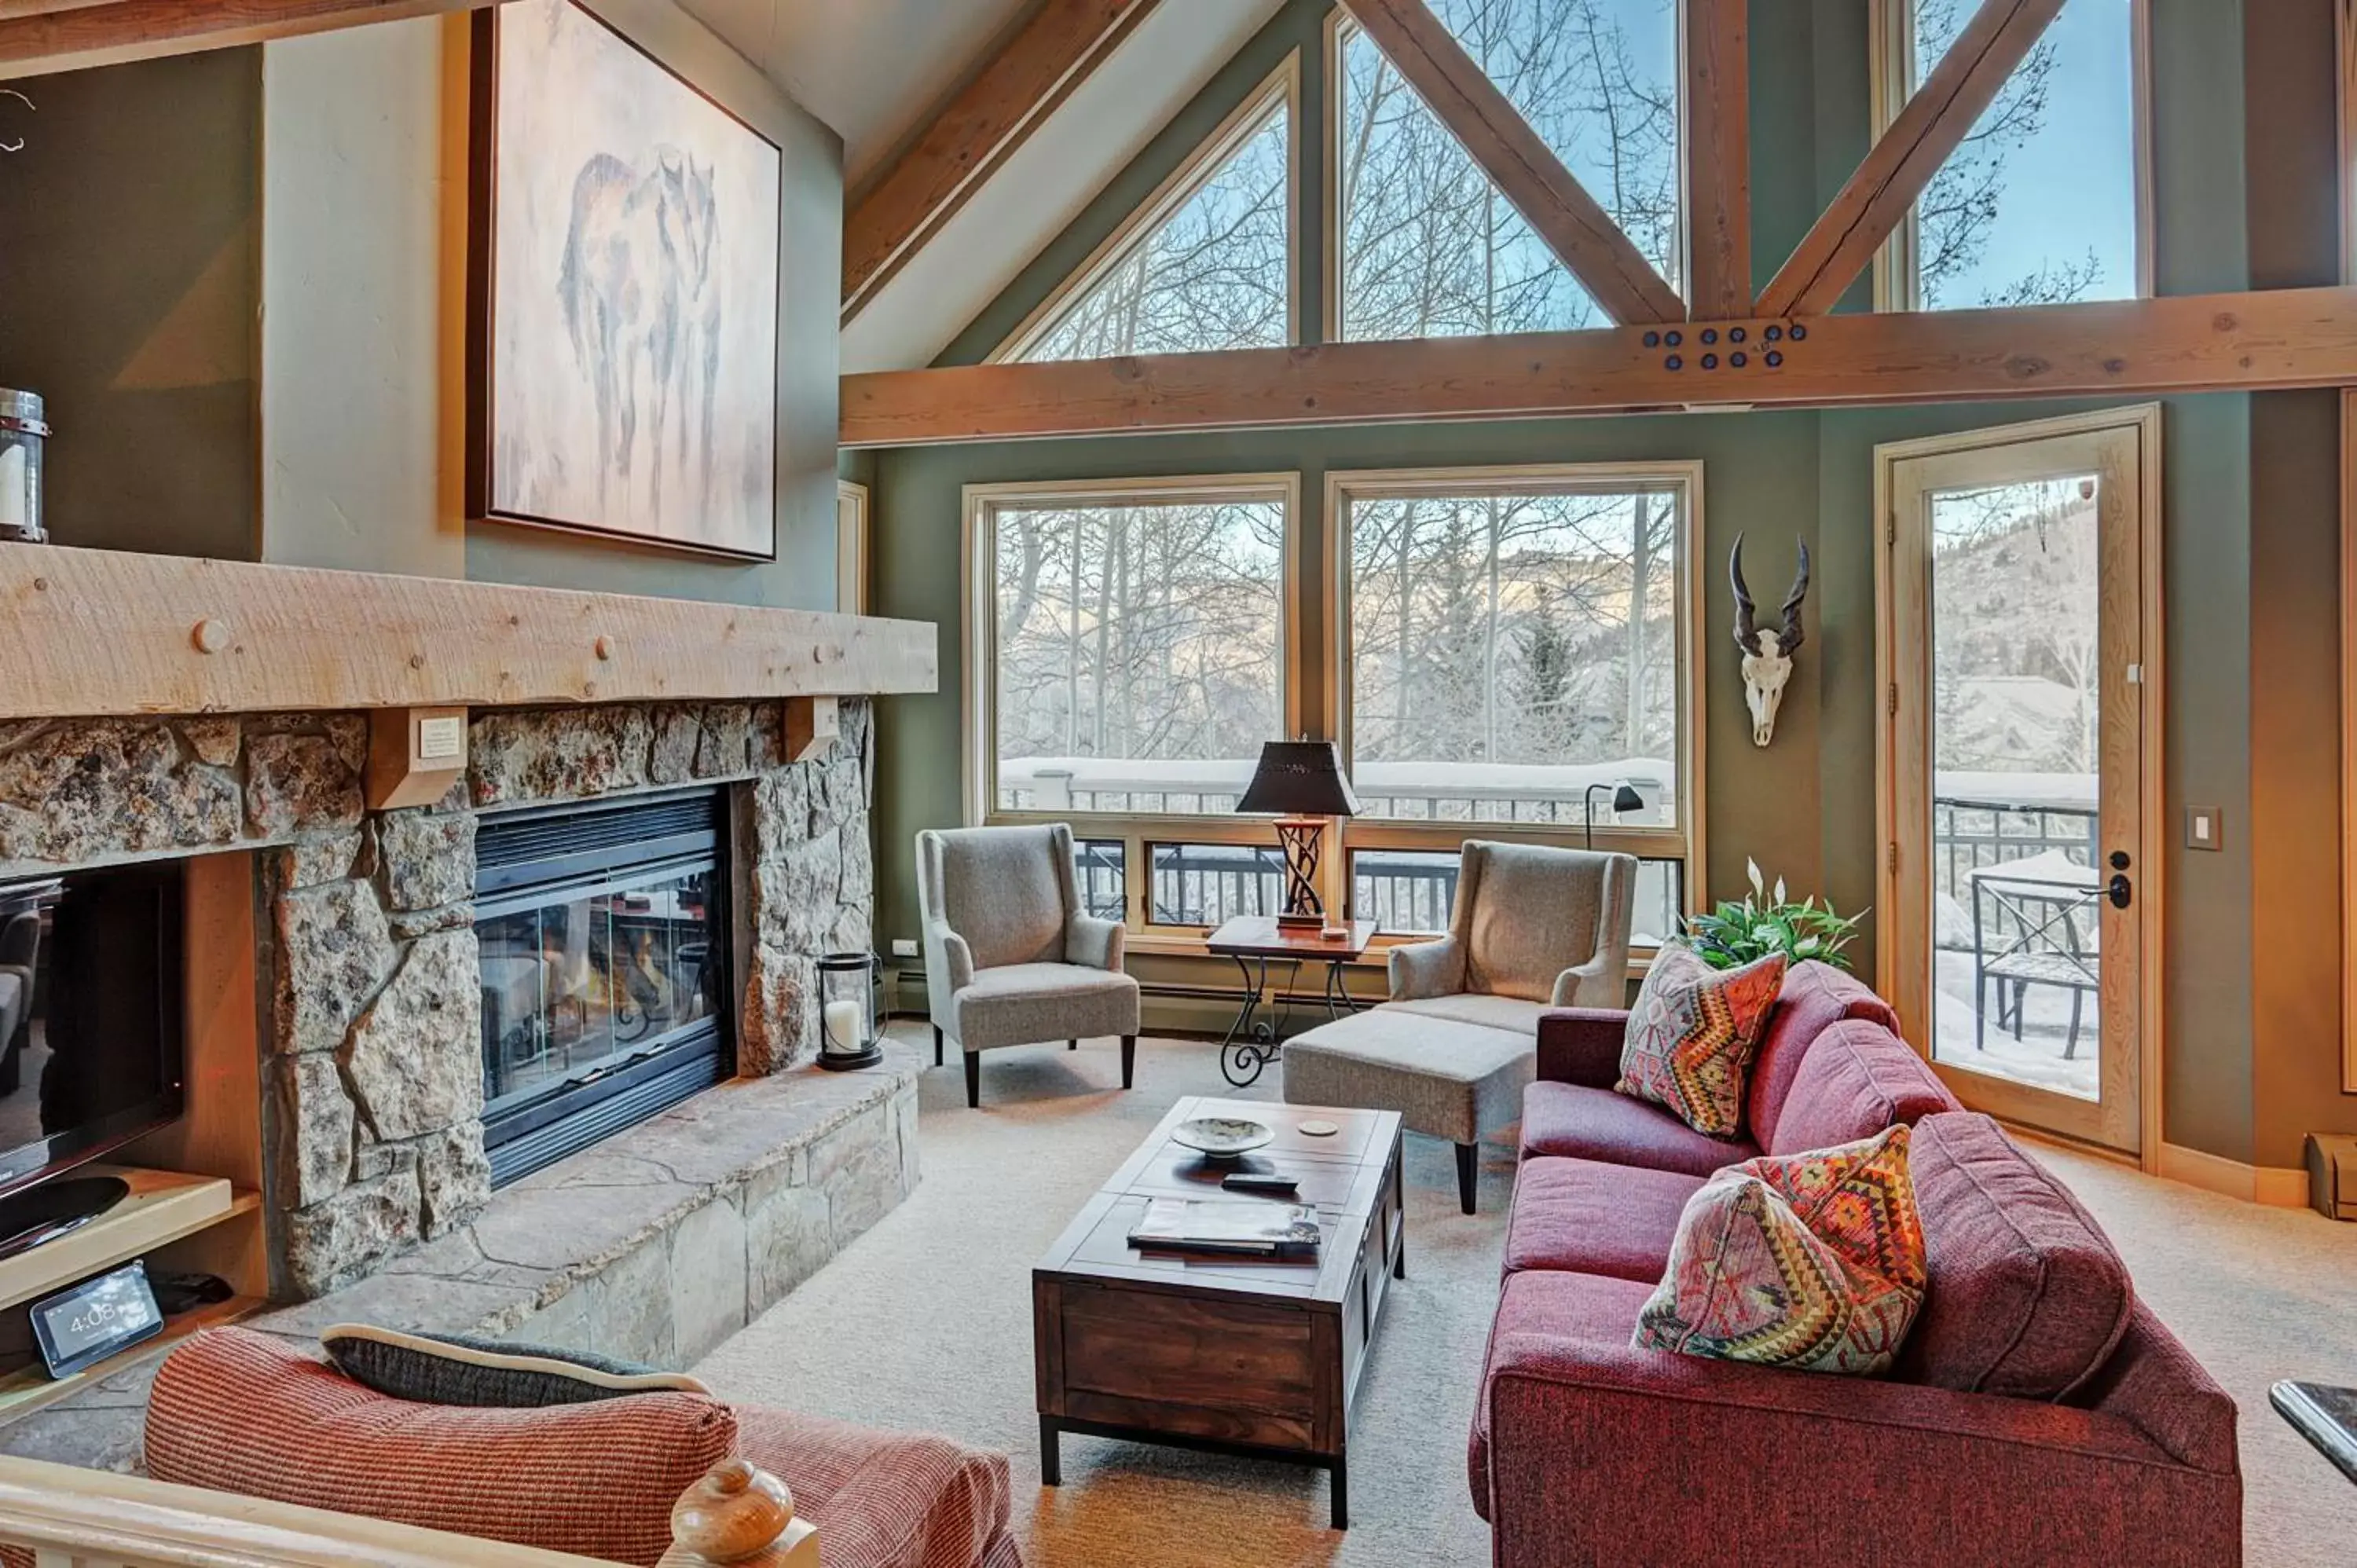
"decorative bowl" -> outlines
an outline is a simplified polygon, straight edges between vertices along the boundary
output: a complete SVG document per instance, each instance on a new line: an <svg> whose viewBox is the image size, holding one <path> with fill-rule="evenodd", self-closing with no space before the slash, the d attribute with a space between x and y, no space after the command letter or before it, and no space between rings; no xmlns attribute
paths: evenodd
<svg viewBox="0 0 2357 1568"><path fill-rule="evenodd" d="M1272 1142L1275 1133L1264 1123L1237 1118L1213 1117L1190 1120L1177 1126L1170 1134L1174 1141L1211 1159L1232 1159Z"/></svg>

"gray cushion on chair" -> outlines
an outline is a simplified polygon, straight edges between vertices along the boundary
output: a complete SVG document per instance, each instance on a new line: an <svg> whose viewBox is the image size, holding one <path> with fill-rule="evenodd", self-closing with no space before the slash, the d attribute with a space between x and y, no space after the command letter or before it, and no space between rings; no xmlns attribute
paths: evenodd
<svg viewBox="0 0 2357 1568"><path fill-rule="evenodd" d="M1566 970L1618 949L1619 961L1611 966L1614 985L1623 984L1635 862L1629 856L1534 845L1475 841L1463 844L1458 931L1466 954L1466 989L1545 1004L1553 1002L1558 977Z"/></svg>
<svg viewBox="0 0 2357 1568"><path fill-rule="evenodd" d="M1518 1119L1523 1089L1534 1079L1535 1036L1428 1016L1387 1004L1311 1029L1286 1042L1283 1052L1285 1100L1296 1104L1398 1111L1409 1130L1466 1144Z"/></svg>
<svg viewBox="0 0 2357 1568"><path fill-rule="evenodd" d="M1383 1004L1393 1011L1520 1033L1535 1039L1538 1017L1548 1009L1542 1004L1509 996L1462 993Z"/></svg>
<svg viewBox="0 0 2357 1568"><path fill-rule="evenodd" d="M946 924L966 940L976 972L1003 965L1064 962L1067 908L1057 862L1059 829L1051 826L942 832L941 895ZM1064 853L1069 855L1069 830L1063 831Z"/></svg>
<svg viewBox="0 0 2357 1568"><path fill-rule="evenodd" d="M1138 1034L1141 997L1136 981L1124 973L1062 963L1021 963L980 970L972 983L954 995L955 1036L967 1052L1058 1039Z"/></svg>

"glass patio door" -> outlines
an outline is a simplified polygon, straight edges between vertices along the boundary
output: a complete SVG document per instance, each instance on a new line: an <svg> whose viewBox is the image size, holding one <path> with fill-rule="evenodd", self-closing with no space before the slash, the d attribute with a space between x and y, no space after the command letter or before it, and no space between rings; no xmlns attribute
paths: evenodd
<svg viewBox="0 0 2357 1568"><path fill-rule="evenodd" d="M2142 1150L2147 909L2155 906L2147 815L2158 825L2157 760L2146 731L2158 696L2147 660L2147 607L2156 595L2147 514L2158 430L2156 411L2135 410L1884 448L1878 455L1888 552L1879 584L1885 701L1882 768L1885 861L1878 948L1883 988L1899 1007L1908 1036L1967 1105L2017 1122L2133 1154Z"/></svg>

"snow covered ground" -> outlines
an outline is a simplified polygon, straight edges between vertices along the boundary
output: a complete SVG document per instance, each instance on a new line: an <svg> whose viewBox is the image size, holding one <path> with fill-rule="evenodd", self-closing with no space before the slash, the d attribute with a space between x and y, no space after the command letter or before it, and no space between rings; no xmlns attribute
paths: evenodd
<svg viewBox="0 0 2357 1568"><path fill-rule="evenodd" d="M1997 1027L1996 983L1989 986L1986 1049L1976 1049L1974 961L1971 953L1942 950L1937 956L1935 1013L1935 1054L1942 1063L2093 1101L2098 1095L2100 1031L2096 994L2085 993L2075 1059L2065 1060L2072 993L2056 985L2031 985L2027 992L2022 1040Z"/></svg>

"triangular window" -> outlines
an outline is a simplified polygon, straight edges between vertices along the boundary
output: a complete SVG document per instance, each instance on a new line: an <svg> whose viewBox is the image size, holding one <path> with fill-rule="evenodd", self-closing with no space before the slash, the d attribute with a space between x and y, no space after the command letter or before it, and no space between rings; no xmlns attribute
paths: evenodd
<svg viewBox="0 0 2357 1568"><path fill-rule="evenodd" d="M1284 346L1292 341L1292 68L1288 66L1243 105L993 358L1000 361L1045 361Z"/></svg>
<svg viewBox="0 0 2357 1568"><path fill-rule="evenodd" d="M1370 37L1347 20L1340 25L1336 166L1340 243L1336 336L1352 341L1609 327L1609 318L1494 186L1452 132L1409 87ZM1676 8L1660 0L1433 0L1433 11L1673 287L1677 281L1679 189Z"/></svg>

